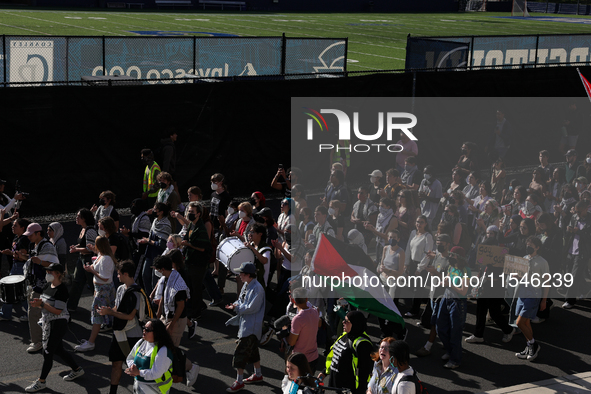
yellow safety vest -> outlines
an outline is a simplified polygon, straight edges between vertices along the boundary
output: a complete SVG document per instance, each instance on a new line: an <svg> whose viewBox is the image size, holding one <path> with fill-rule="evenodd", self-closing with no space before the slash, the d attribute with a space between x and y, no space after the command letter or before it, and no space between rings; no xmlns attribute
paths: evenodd
<svg viewBox="0 0 591 394"><path fill-rule="evenodd" d="M170 367L160 378L155 379L156 385L162 394L168 394L172 385L172 363ZM158 346L155 344L150 358L150 369L153 367L156 355L158 351ZM139 350L139 345L134 355L135 357Z"/></svg>
<svg viewBox="0 0 591 394"><path fill-rule="evenodd" d="M147 165L146 167L143 180L143 192L146 192L152 189L155 183L156 179L156 171L161 172L159 165L155 161L150 169ZM157 197L158 193L157 189L156 191L148 195L150 197Z"/></svg>
<svg viewBox="0 0 591 394"><path fill-rule="evenodd" d="M359 386L359 381L358 360L356 349L360 342L366 341L373 345L373 343L368 339L368 335L364 332L363 334L354 340L352 346L354 350L352 360L352 365L355 376L356 384L356 390ZM326 359L325 368L325 375L328 375L330 372L330 367L332 363L333 351L334 344L333 344L328 355ZM336 344L339 340L348 333L343 333L335 342ZM368 377L367 384L371 378L371 373Z"/></svg>

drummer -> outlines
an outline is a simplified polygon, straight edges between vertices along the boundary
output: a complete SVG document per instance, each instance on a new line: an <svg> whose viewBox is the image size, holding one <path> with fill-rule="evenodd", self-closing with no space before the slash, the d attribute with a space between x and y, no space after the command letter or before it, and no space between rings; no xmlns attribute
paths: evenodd
<svg viewBox="0 0 591 394"><path fill-rule="evenodd" d="M23 267L26 261L30 242L27 236L24 235L25 230L30 223L27 219L20 218L13 222L12 229L13 233L15 236L12 243L12 248L3 250L1 253L8 256L13 262L10 275L24 275ZM7 303L2 306L2 310L0 313L0 320L12 320L12 309L19 310L19 304L13 304ZM28 321L27 312L26 314L27 306L26 301L23 299L24 312L23 310L19 319L24 322Z"/></svg>

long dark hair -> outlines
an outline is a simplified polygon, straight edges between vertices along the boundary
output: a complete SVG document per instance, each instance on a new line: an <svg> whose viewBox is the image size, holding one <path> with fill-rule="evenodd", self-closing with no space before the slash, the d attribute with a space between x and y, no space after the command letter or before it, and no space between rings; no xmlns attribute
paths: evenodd
<svg viewBox="0 0 591 394"><path fill-rule="evenodd" d="M308 361L306 357L303 353L293 352L287 357L286 362L293 364L298 368L300 376L305 376L309 374L312 378L301 379L299 384L305 386L315 387L315 382L313 376L314 371L312 371Z"/></svg>
<svg viewBox="0 0 591 394"><path fill-rule="evenodd" d="M159 349L166 347L171 351L175 351L175 347L172 339L166 329L166 327L163 322L157 319L146 319L146 324L151 321L151 326L153 330L154 338L154 343L158 345Z"/></svg>

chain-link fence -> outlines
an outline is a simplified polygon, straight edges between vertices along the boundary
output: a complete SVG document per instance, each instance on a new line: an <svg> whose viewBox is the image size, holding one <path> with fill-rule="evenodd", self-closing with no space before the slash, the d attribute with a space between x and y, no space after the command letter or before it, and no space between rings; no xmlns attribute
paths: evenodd
<svg viewBox="0 0 591 394"><path fill-rule="evenodd" d="M406 70L444 70L496 68L531 68L564 65L586 65L590 63L591 34L564 34L562 35L531 35L509 36L475 36L453 37L407 37Z"/></svg>
<svg viewBox="0 0 591 394"><path fill-rule="evenodd" d="M127 79L137 79L146 84L169 83L182 83L188 81L188 77L195 77L215 79L230 77L278 76L285 77L290 74L346 72L347 39L271 37L72 37L2 36L0 71L0 81L5 84L26 85L48 84L55 81L70 82L116 76Z"/></svg>

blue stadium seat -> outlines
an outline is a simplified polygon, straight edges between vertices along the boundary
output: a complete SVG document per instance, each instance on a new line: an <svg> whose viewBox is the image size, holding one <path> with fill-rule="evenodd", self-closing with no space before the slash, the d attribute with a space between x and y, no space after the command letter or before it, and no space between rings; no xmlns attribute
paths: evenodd
<svg viewBox="0 0 591 394"><path fill-rule="evenodd" d="M576 15L577 11L577 4L568 4L563 3L559 4L559 9L558 13L561 14L567 14Z"/></svg>

